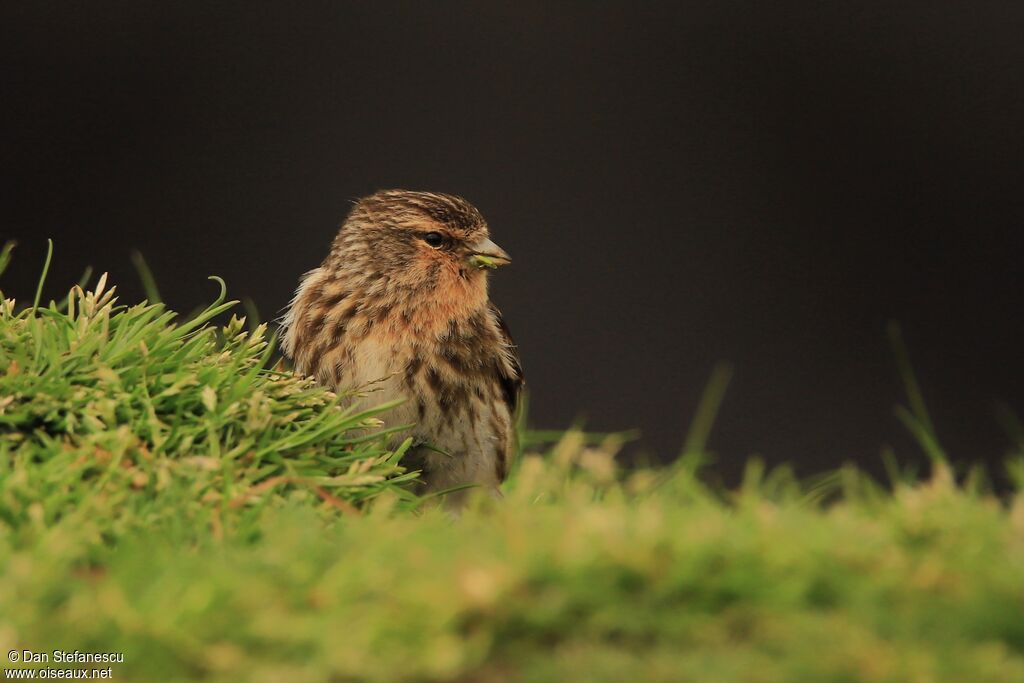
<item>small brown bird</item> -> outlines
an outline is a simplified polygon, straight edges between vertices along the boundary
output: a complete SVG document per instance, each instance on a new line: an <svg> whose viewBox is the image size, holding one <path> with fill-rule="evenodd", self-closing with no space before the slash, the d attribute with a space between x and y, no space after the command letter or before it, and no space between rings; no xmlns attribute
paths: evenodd
<svg viewBox="0 0 1024 683"><path fill-rule="evenodd" d="M465 484L477 484L494 490L506 476L515 448L514 416L523 380L518 355L500 313L488 298L487 271L510 262L508 254L490 240L488 227L478 210L459 196L388 189L359 200L343 224L324 263L304 276L284 320L283 349L293 360L297 370L338 391L373 385L373 404L399 398L406 402L382 416L387 425L413 424L414 446L403 461L421 471L429 492ZM393 436L395 444L409 435Z"/></svg>

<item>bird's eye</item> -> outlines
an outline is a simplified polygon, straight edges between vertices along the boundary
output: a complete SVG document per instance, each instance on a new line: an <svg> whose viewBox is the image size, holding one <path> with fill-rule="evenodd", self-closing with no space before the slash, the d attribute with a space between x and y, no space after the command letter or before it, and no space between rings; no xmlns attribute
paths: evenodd
<svg viewBox="0 0 1024 683"><path fill-rule="evenodd" d="M439 248L444 244L445 240L443 234L436 232L428 232L423 235L422 238L428 245L434 248Z"/></svg>

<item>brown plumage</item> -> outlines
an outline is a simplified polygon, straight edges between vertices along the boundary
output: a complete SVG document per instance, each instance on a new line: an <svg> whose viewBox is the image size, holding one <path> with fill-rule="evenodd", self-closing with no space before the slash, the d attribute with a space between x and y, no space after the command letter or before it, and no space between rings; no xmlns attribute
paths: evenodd
<svg viewBox="0 0 1024 683"><path fill-rule="evenodd" d="M359 200L341 228L324 263L304 276L284 321L283 346L298 370L339 391L370 387L376 390L361 401L368 406L401 397L406 402L382 416L388 425L416 424L411 433L416 442L405 461L420 470L429 491L474 483L494 489L505 478L515 447L514 415L523 379L517 353L499 311L488 299L486 270L509 262L509 256L489 239L488 227L478 210L459 196L388 189ZM400 442L408 434L398 434L393 441Z"/></svg>

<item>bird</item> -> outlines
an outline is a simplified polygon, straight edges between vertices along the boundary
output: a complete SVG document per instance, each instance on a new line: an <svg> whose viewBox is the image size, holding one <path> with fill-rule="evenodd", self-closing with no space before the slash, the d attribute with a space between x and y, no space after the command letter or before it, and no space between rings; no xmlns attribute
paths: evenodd
<svg viewBox="0 0 1024 683"><path fill-rule="evenodd" d="M489 228L479 210L462 197L440 193L403 190L382 190L357 200L340 228L323 263L303 276L282 321L282 348L297 370L353 401L372 399L377 403L399 399L403 402L380 416L386 428L412 424L411 429L389 435L392 448L409 436L414 439L401 463L419 471L423 494L460 490L449 497L458 505L467 488L479 487L499 497L498 487L508 474L516 449L516 420L524 381L518 350L497 306L490 299L487 286L490 271L511 262L510 256L490 239Z"/></svg>

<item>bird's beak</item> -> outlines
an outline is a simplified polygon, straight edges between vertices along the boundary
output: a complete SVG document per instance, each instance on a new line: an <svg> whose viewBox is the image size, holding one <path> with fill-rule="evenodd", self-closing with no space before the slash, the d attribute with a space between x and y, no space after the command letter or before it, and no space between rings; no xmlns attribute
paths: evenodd
<svg viewBox="0 0 1024 683"><path fill-rule="evenodd" d="M470 245L471 253L468 260L470 265L479 269L493 269L511 262L510 256L502 249L489 239L484 239Z"/></svg>

